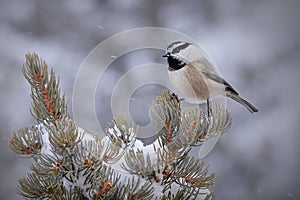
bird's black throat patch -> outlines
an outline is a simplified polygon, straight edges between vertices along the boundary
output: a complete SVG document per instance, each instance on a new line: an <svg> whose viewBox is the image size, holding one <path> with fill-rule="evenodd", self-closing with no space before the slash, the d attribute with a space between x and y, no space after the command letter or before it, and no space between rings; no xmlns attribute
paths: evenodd
<svg viewBox="0 0 300 200"><path fill-rule="evenodd" d="M185 62L180 60L177 58L170 55L170 56L167 57L168 62L169 66L169 70L172 71L178 70L184 67L186 64Z"/></svg>

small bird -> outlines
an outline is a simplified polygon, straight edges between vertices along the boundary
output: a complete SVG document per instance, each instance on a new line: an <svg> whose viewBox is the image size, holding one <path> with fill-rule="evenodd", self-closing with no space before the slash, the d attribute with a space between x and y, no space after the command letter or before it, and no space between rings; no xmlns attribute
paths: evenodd
<svg viewBox="0 0 300 200"><path fill-rule="evenodd" d="M171 84L176 93L182 98L186 101L193 104L198 104L202 103L206 101L208 108L208 115L210 109L209 105L210 99L219 96L224 96L229 97L244 106L248 110L252 113L260 111L254 106L250 103L241 97L240 97L238 92L225 80L219 74L214 66L196 46L190 43L186 42L177 41L170 44L167 48L166 53L163 57L166 57L169 65L168 72Z"/></svg>

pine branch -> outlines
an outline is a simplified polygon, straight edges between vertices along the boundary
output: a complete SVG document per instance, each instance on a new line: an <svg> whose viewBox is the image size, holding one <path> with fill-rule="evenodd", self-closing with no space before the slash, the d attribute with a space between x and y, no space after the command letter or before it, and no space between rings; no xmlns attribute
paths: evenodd
<svg viewBox="0 0 300 200"><path fill-rule="evenodd" d="M140 178L137 179L137 182L133 176L133 178L128 180L119 191L120 196L119 194L118 198L119 200L123 200L127 199L134 200L141 199L145 200L149 200L153 199L154 194L153 193L155 192L151 182L149 181L144 182L142 186L142 182Z"/></svg>
<svg viewBox="0 0 300 200"><path fill-rule="evenodd" d="M163 154L154 154L150 156L149 152L144 153L143 150L136 149L130 149L125 155L125 163L121 163L121 167L130 173L140 175L144 178L158 182L162 181L161 180L160 173L164 167L163 157L162 159L161 155Z"/></svg>
<svg viewBox="0 0 300 200"><path fill-rule="evenodd" d="M132 120L130 123L127 119L120 115L114 117L112 123L110 123L108 124L108 128L106 128L106 133L112 142L117 145L125 149L133 145L136 139L136 137L135 137L138 131L138 126L133 123Z"/></svg>
<svg viewBox="0 0 300 200"><path fill-rule="evenodd" d="M177 97L178 96L170 95L169 91L164 91L163 94L157 96L150 109L150 114L151 120L155 122L157 125L159 130L158 135L162 137L162 141L163 143L171 141L174 136L173 133L176 133L179 129L180 126L181 112L180 104Z"/></svg>
<svg viewBox="0 0 300 200"><path fill-rule="evenodd" d="M21 178L19 181L19 185L17 189L17 193L23 197L27 199L39 199L37 198L43 199L47 198L50 188L54 187L53 186L53 182L52 184L51 180L43 179L35 174L36 173L30 173L27 178Z"/></svg>
<svg viewBox="0 0 300 200"><path fill-rule="evenodd" d="M204 161L200 162L199 160L196 160L192 157L186 157L185 159L180 162L177 166L169 172L174 174L173 178L175 179L174 182L175 182L182 186L183 188L186 187L196 186L196 187L201 189L205 189L209 188L214 185L214 174L208 176L208 166L204 168Z"/></svg>
<svg viewBox="0 0 300 200"><path fill-rule="evenodd" d="M25 77L31 86L32 109L32 113L34 117L38 122L42 122L45 120L49 122L54 122L65 117L69 117L66 104L64 95L61 97L60 95L59 82L56 78L54 70L52 68L50 74L50 78L48 72L48 66L45 61L39 58L37 54L33 53L33 54L28 53L26 56L26 62L23 66L22 70Z"/></svg>
<svg viewBox="0 0 300 200"><path fill-rule="evenodd" d="M33 125L30 129L26 127L27 128L20 129L17 134L13 131L13 136L8 140L8 144L9 146L15 153L25 155L29 155L33 156L40 153L43 142L41 133L38 127L34 126Z"/></svg>
<svg viewBox="0 0 300 200"><path fill-rule="evenodd" d="M90 132L77 127L74 121L70 118L65 101L65 97L60 95L59 83L52 68L49 75L47 64L35 54L27 54L23 72L31 87L32 113L39 124L30 128L24 128L14 132L8 143L9 147L16 153L33 159L33 163L30 167L31 171L26 178L21 178L17 187L18 194L26 199L116 199L120 200L155 199L214 199L213 188L215 174L208 174L208 165L188 155L192 147L201 145L208 139L219 135L227 131L231 124L231 116L224 106L214 105L209 119L206 113L197 107L181 109L179 100L177 96L166 91L157 96L150 110L151 119L158 125L157 140L152 144L145 147L137 138L138 126L122 116L115 116L106 129L107 136L101 137L96 133Z"/></svg>
<svg viewBox="0 0 300 200"><path fill-rule="evenodd" d="M63 152L67 149L69 153L69 154L73 153L72 151L75 146L81 141L84 135L84 133L80 132L74 122L74 121L68 118L65 118L59 121L56 121L52 124L47 124L47 126L45 126L46 130L49 134L49 141L53 148L57 149L63 156Z"/></svg>

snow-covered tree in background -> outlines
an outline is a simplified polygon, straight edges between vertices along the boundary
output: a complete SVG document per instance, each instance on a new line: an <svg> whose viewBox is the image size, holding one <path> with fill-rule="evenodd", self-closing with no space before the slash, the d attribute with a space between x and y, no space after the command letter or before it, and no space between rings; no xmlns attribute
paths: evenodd
<svg viewBox="0 0 300 200"><path fill-rule="evenodd" d="M31 127L18 130L9 140L9 146L16 153L33 159L33 163L30 167L31 172L25 177L20 179L17 188L18 194L27 199L114 199L123 200L128 199L132 200L143 199L214 199L213 187L215 174L208 174L208 167L201 161L189 155L191 148L202 145L207 139L226 132L231 126L231 118L229 113L223 106L215 105L209 119L206 112L197 107L181 109L177 96L166 91L156 97L150 109L151 118L157 125L157 139L151 144L146 146L137 138L138 126L122 116L115 116L106 129L106 136L104 136L82 129L70 118L64 96L60 94L59 83L52 68L49 74L47 64L35 54L26 54L26 62L23 67L23 74L31 86L32 113L38 124Z"/></svg>

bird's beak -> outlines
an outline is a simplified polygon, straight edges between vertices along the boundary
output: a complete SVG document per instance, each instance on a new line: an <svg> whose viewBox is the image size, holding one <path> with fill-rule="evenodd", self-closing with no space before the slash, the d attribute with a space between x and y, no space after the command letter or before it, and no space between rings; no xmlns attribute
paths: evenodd
<svg viewBox="0 0 300 200"><path fill-rule="evenodd" d="M165 57L165 58L169 56L169 54L167 53L161 57Z"/></svg>

